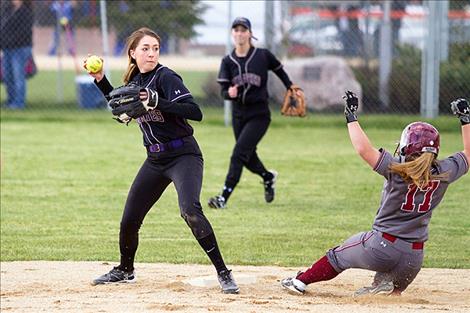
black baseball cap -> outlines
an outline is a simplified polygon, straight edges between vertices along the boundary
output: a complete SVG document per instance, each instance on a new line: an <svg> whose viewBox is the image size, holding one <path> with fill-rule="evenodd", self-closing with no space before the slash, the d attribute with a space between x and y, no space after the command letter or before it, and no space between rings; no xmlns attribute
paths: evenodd
<svg viewBox="0 0 470 313"><path fill-rule="evenodd" d="M250 31L252 33L251 23L250 20L244 17L236 17L232 24L232 29L239 25L243 26L244 27ZM258 40L257 38L252 35L252 38L256 40Z"/></svg>

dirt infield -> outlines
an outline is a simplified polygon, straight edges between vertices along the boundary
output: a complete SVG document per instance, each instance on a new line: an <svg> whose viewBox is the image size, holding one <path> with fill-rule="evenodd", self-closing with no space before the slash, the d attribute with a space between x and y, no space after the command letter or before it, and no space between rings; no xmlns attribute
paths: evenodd
<svg viewBox="0 0 470 313"><path fill-rule="evenodd" d="M371 272L356 270L347 271L334 280L309 286L307 293L303 296L290 294L280 287L279 280L296 272L297 268L239 266L232 266L235 278L240 277L239 284L242 291L237 295L226 295L221 293L218 287L196 287L184 282L190 279L214 274L213 267L205 265L136 264L138 283L109 286L90 286L90 280L112 268L110 264L99 262L1 262L1 312L166 312L170 311L183 312L320 312L375 312L434 312L438 311L459 312L470 312L470 270L430 269L423 269L409 289L400 297L391 297L379 296L356 299L351 296L354 290L368 284L373 276Z"/></svg>

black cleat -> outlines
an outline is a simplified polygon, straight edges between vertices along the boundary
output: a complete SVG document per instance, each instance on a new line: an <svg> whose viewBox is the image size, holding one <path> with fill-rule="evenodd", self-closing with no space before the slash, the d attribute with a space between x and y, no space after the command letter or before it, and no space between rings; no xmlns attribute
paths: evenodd
<svg viewBox="0 0 470 313"><path fill-rule="evenodd" d="M218 279L223 293L230 294L238 294L240 289L239 288L236 283L231 272L231 270L223 270L225 271L221 271L218 275Z"/></svg>
<svg viewBox="0 0 470 313"><path fill-rule="evenodd" d="M273 178L269 180L263 182L264 187L265 201L268 203L272 202L274 200L275 192L275 186L278 175L278 172L274 170L270 170L269 172L273 175Z"/></svg>
<svg viewBox="0 0 470 313"><path fill-rule="evenodd" d="M103 275L97 278L92 281L92 285L106 284L121 283L135 283L136 281L136 277L134 271L130 272L126 272L122 270L117 267L114 267L110 272Z"/></svg>
<svg viewBox="0 0 470 313"><path fill-rule="evenodd" d="M225 209L226 207L226 203L224 197L220 196L222 195L216 195L218 196L211 197L208 201L208 206L215 209Z"/></svg>

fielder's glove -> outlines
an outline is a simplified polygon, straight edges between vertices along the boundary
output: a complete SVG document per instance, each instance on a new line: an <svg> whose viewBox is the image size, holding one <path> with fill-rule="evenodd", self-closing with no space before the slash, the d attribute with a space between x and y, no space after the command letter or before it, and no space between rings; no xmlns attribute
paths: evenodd
<svg viewBox="0 0 470 313"><path fill-rule="evenodd" d="M454 101L450 104L452 112L460 119L462 125L470 124L470 107L469 102L465 99L461 98Z"/></svg>
<svg viewBox="0 0 470 313"><path fill-rule="evenodd" d="M351 91L346 91L344 96L342 97L344 98L346 103L344 112L346 119L347 123L357 121L357 117L356 113L358 109L358 99L356 95Z"/></svg>
<svg viewBox="0 0 470 313"><path fill-rule="evenodd" d="M281 108L281 114L287 116L297 116L302 117L306 116L306 110L307 112L305 97L303 91L300 87L296 85L292 85L286 92Z"/></svg>
<svg viewBox="0 0 470 313"><path fill-rule="evenodd" d="M148 111L156 108L158 103L158 92L148 88L144 88L132 83L113 89L109 95L110 101L109 99L108 104L112 109L112 113L117 121L119 122L128 124L131 120L140 117L148 112Z"/></svg>

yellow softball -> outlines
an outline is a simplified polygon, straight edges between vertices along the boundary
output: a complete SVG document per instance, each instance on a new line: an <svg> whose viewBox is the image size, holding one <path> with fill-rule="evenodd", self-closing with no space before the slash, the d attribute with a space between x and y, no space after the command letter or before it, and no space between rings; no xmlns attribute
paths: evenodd
<svg viewBox="0 0 470 313"><path fill-rule="evenodd" d="M88 57L86 61L86 69L91 73L97 73L101 71L102 69L103 63L100 57L99 57L95 55L92 55Z"/></svg>
<svg viewBox="0 0 470 313"><path fill-rule="evenodd" d="M68 23L68 19L67 17L64 17L60 18L60 23L62 26L66 26Z"/></svg>

